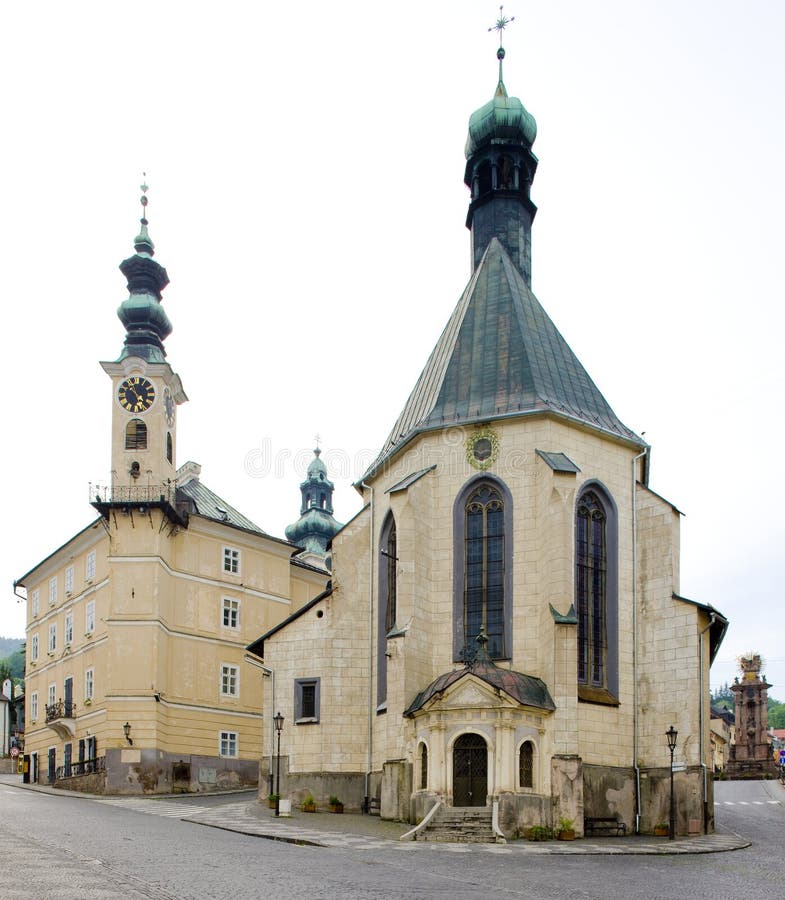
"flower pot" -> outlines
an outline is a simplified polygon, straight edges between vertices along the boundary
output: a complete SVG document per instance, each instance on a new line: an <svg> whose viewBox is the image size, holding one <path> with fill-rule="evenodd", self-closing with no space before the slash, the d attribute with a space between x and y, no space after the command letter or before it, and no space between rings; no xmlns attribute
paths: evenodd
<svg viewBox="0 0 785 900"><path fill-rule="evenodd" d="M565 841L570 841L575 840L575 833L574 829L565 830L559 832L557 836L558 840Z"/></svg>
<svg viewBox="0 0 785 900"><path fill-rule="evenodd" d="M654 836L663 837L667 837L669 833L669 828L667 826L654 827Z"/></svg>
<svg viewBox="0 0 785 900"><path fill-rule="evenodd" d="M338 803L336 804L329 804L329 811L333 813L344 813L344 807L343 803Z"/></svg>
<svg viewBox="0 0 785 900"><path fill-rule="evenodd" d="M315 813L317 810L316 803L308 804L303 803L301 806L301 811L308 813Z"/></svg>

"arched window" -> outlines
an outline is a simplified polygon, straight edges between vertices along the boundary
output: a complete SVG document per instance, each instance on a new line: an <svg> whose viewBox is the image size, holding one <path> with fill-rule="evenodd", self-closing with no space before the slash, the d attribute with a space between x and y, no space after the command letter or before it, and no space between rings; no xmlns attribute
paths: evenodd
<svg viewBox="0 0 785 900"><path fill-rule="evenodd" d="M428 751L425 743L421 742L419 746L419 789L423 790L427 789L428 783Z"/></svg>
<svg viewBox="0 0 785 900"><path fill-rule="evenodd" d="M616 557L616 520L614 507L608 496L596 484L581 492L577 505L575 531L576 592L575 604L578 620L578 672L579 695L582 699L613 702L618 692L618 654L617 641L618 627Z"/></svg>
<svg viewBox="0 0 785 900"><path fill-rule="evenodd" d="M125 450L142 450L147 449L147 426L141 419L133 419L126 425L125 440Z"/></svg>
<svg viewBox="0 0 785 900"><path fill-rule="evenodd" d="M511 190L515 188L515 170L513 161L510 157L504 156L499 159L498 166L498 180L500 189Z"/></svg>
<svg viewBox="0 0 785 900"><path fill-rule="evenodd" d="M534 748L531 741L526 741L520 746L519 757L519 787L524 788L534 788Z"/></svg>
<svg viewBox="0 0 785 900"><path fill-rule="evenodd" d="M476 638L482 630L488 638L487 651L492 658L510 658L512 582L511 574L512 497L500 480L486 478L470 483L459 496L454 509L455 571L455 599L456 631L454 645L456 659L465 659L477 649Z"/></svg>
<svg viewBox="0 0 785 900"><path fill-rule="evenodd" d="M488 161L483 161L479 166L477 171L479 188L479 196L486 194L492 190L492 177L491 166Z"/></svg>
<svg viewBox="0 0 785 900"><path fill-rule="evenodd" d="M173 463L173 444L172 437L169 431L166 438L166 450L167 460L171 463Z"/></svg>
<svg viewBox="0 0 785 900"><path fill-rule="evenodd" d="M395 628L397 613L397 569L398 563L397 540L397 531L394 516L390 512L384 522L380 536L379 555L379 589L377 667L377 703L379 707L386 703L387 693L387 636Z"/></svg>

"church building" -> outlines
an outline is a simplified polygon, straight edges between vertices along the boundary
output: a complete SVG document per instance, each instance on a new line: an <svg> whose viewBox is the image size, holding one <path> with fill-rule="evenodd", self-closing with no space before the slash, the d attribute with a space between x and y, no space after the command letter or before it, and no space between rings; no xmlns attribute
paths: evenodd
<svg viewBox="0 0 785 900"><path fill-rule="evenodd" d="M326 590L263 633L248 649L275 673L276 708L285 718L281 739L282 795L296 803L308 792L324 805L331 794L348 804L428 828L451 807L484 809L496 838L520 835L529 827L571 820L579 836L593 820L612 819L625 833L648 832L667 816L671 757L665 732L676 728L678 833L713 829L713 800L710 776L709 669L727 627L726 619L709 605L679 595L679 509L649 488L650 446L619 419L533 294L531 284L535 119L504 87L500 46L498 83L491 100L471 115L465 152L472 268L470 279L377 458L356 485L363 509L332 538L332 580Z"/></svg>
<svg viewBox="0 0 785 900"><path fill-rule="evenodd" d="M166 360L164 342L172 327L161 301L169 276L156 260L144 215L133 255L120 264L130 293L117 312L127 333L118 359L100 364L110 379L111 425L111 482L90 489L97 518L14 583L27 601L26 664L27 729L24 741L30 779L78 790L118 793L202 791L257 783L263 739L262 673L242 662L247 644L324 589L327 577L322 560L317 566L297 557L304 548L272 536L210 490L200 479L200 466L190 461L176 468L177 407L188 400L179 377Z"/></svg>

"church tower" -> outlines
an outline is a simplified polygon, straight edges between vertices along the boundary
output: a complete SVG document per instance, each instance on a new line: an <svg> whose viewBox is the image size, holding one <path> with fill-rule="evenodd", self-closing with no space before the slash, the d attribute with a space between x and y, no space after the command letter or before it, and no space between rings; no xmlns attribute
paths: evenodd
<svg viewBox="0 0 785 900"><path fill-rule="evenodd" d="M305 552L300 558L317 566L330 565L326 560L329 543L342 526L333 516L333 498L334 484L328 479L326 464L320 459L321 449L317 446L314 450L314 458L308 466L306 478L300 485L301 495L301 506L299 519L285 529L286 540L304 548Z"/></svg>
<svg viewBox="0 0 785 900"><path fill-rule="evenodd" d="M126 330L124 346L117 361L100 363L112 382L111 483L109 496L96 498L100 509L107 501L133 505L154 502L173 507L176 470L176 407L187 400L179 377L167 362L163 341L171 332L172 326L162 305L162 292L169 281L165 268L154 260L154 244L148 232L146 184L142 184L142 227L134 242L135 254L122 262L120 268L127 281L129 296L119 307L118 315Z"/></svg>

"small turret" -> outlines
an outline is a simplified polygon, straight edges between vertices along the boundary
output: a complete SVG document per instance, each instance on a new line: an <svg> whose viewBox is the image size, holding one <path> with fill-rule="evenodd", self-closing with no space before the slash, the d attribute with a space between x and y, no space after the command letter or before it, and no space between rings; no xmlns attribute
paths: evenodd
<svg viewBox="0 0 785 900"><path fill-rule="evenodd" d="M327 477L327 469L325 463L320 459L321 451L318 445L314 450L314 458L308 466L306 478L300 485L302 498L299 520L286 528L285 535L288 540L310 552L325 557L328 543L342 526L333 518L333 496L334 484Z"/></svg>

